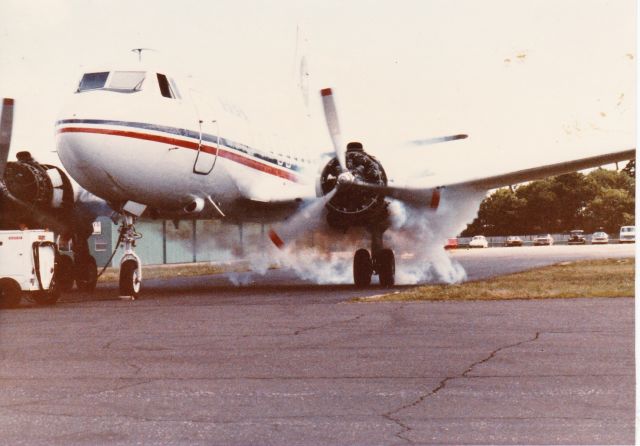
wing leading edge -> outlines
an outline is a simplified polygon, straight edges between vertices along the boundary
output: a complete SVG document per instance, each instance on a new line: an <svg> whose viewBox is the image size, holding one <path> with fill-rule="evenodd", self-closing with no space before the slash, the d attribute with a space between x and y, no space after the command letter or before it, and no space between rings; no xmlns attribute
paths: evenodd
<svg viewBox="0 0 640 446"><path fill-rule="evenodd" d="M465 181L447 184L438 184L428 187L416 188L384 187L384 194L389 197L398 199L412 204L423 205L431 202L435 192L444 189L457 189L488 190L520 183L596 167L608 164L629 160L635 158L636 149L632 149L611 153L530 168L487 177L483 177ZM373 190L380 190L380 188L363 186Z"/></svg>

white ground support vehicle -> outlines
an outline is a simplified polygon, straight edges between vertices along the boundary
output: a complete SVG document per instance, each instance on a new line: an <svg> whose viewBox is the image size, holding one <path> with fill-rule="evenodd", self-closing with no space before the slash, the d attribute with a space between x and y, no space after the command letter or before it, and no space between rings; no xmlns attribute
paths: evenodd
<svg viewBox="0 0 640 446"><path fill-rule="evenodd" d="M635 243L635 226L623 226L620 228L619 239L619 243Z"/></svg>
<svg viewBox="0 0 640 446"><path fill-rule="evenodd" d="M57 250L52 232L41 230L6 230L0 232L0 307L14 307L18 305L23 295L39 304L53 304L58 300L59 291L55 284L54 273L56 264Z"/></svg>

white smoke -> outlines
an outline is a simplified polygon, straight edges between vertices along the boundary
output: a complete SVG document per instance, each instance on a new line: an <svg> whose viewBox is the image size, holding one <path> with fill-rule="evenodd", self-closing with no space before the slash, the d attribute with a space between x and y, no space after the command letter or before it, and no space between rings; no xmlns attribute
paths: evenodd
<svg viewBox="0 0 640 446"><path fill-rule="evenodd" d="M484 192L456 190L442 190L439 208L435 211L427 208L418 209L394 200L390 205L392 227L386 231L384 240L385 246L393 249L396 256L396 284L435 283L457 283L465 280L466 274L462 266L451 257L443 248L448 238L454 237L470 222L475 218L480 203L485 196ZM319 284L353 284L352 268L353 254L357 248L370 248L370 236L366 231L353 229L346 233L331 231L326 224L323 213L312 212L318 217L308 222L308 233L301 233L299 223L294 224L297 241L289 244L282 250L277 249L266 237L251 248L245 247L241 258L249 262L251 273L230 273L226 275L235 285L248 285L256 275L265 275L271 266L292 269L299 278Z"/></svg>
<svg viewBox="0 0 640 446"><path fill-rule="evenodd" d="M448 238L454 237L469 223L474 219L485 193L465 190L444 190L441 195L440 205L436 211L412 207L395 200L390 205L393 227L387 232L388 240L384 241L396 252L396 284L413 284L427 282L459 283L467 278L464 268L449 255L443 248Z"/></svg>

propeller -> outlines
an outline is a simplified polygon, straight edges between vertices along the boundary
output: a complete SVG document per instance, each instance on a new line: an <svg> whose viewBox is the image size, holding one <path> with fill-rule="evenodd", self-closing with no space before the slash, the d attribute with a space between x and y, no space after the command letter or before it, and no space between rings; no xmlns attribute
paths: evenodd
<svg viewBox="0 0 640 446"><path fill-rule="evenodd" d="M457 135L452 135L440 137L431 138L415 140L410 141L411 144L420 146L425 145L429 145L436 144L449 141L465 139L469 136L466 134L455 134Z"/></svg>
<svg viewBox="0 0 640 446"><path fill-rule="evenodd" d="M2 111L0 117L0 181L4 180L4 173L7 163L9 152L12 133L13 120L14 100L10 98L3 98Z"/></svg>
<svg viewBox="0 0 640 446"><path fill-rule="evenodd" d="M10 98L4 98L2 102L2 111L0 115L0 198L7 200L24 209L29 215L34 216L39 223L59 233L66 233L69 229L66 224L60 221L55 217L33 205L25 202L14 196L8 188L5 181L5 173L10 147L12 133L14 109L14 100Z"/></svg>
<svg viewBox="0 0 640 446"><path fill-rule="evenodd" d="M336 108L334 100L333 93L331 88L326 88L321 90L321 94L325 117L330 136L334 147L335 154L341 167L343 172L348 172L346 165L346 148L342 142L339 122Z"/></svg>

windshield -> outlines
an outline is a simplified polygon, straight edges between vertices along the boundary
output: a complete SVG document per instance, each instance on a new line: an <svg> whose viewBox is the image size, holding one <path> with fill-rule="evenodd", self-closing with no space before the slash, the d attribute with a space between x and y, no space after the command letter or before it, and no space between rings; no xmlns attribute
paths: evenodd
<svg viewBox="0 0 640 446"><path fill-rule="evenodd" d="M109 72L98 72L94 73L88 73L84 74L80 82L79 86L77 90L79 92L88 90L99 89L104 87L109 74Z"/></svg>
<svg viewBox="0 0 640 446"><path fill-rule="evenodd" d="M140 90L146 74L144 71L116 71L114 72L102 72L88 73L84 74L78 87L77 92L81 92L91 90L103 89L112 91L125 92L134 92Z"/></svg>
<svg viewBox="0 0 640 446"><path fill-rule="evenodd" d="M108 88L116 90L124 90L135 91L139 90L145 78L145 72L131 71L116 71L118 72L113 72L109 82Z"/></svg>

